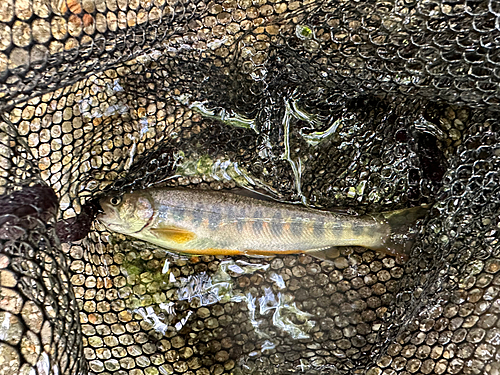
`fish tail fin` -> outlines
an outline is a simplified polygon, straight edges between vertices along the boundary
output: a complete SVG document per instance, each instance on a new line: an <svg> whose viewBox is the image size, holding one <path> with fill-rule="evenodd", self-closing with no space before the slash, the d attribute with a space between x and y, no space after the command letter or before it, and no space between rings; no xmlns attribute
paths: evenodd
<svg viewBox="0 0 500 375"><path fill-rule="evenodd" d="M429 205L423 205L415 207L385 212L374 216L377 220L381 220L386 229L381 241L380 246L372 247L372 249L388 254L401 257L402 259L406 260L414 243L416 234L416 225L418 221L426 216L429 210Z"/></svg>

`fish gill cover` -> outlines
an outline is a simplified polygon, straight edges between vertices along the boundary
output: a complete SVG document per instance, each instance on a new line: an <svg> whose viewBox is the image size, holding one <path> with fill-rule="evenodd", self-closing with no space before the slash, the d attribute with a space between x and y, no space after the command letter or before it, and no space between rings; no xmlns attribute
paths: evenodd
<svg viewBox="0 0 500 375"><path fill-rule="evenodd" d="M500 2L423 0L333 1L228 0L211 2L170 0L4 0L0 2L0 263L0 374L196 374L498 374L500 370L500 261L499 257L500 203L499 87L500 75L499 22ZM325 208L346 207L360 212L390 210L428 203L434 208L418 235L408 263L370 251L342 248L330 262L303 256L282 256L271 259L200 257L189 260L107 231L93 220L96 199L106 193L159 185L217 189L241 186L265 190L279 198Z"/></svg>

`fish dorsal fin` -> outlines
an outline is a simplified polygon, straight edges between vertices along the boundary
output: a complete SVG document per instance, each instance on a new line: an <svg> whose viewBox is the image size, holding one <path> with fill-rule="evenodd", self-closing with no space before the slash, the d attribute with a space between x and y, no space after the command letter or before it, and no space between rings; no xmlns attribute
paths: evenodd
<svg viewBox="0 0 500 375"><path fill-rule="evenodd" d="M308 204L304 205L299 201L291 202L283 200L278 196L269 191L258 189L251 190L246 188L234 188L226 191L236 195L252 198L258 200L277 203L284 203L290 205L301 205L310 209L324 211L329 212L334 214L345 215L357 216L359 215L356 211L351 208L342 208L338 207L328 208L317 207L313 205Z"/></svg>
<svg viewBox="0 0 500 375"><path fill-rule="evenodd" d="M273 202L279 202L281 201L277 197L271 196L270 197L269 192L260 190L252 190L244 188L234 188L226 191L230 193L237 195L251 198L264 201Z"/></svg>
<svg viewBox="0 0 500 375"><path fill-rule="evenodd" d="M184 243L193 240L196 236L194 233L186 229L174 226L162 226L155 228L150 228L150 231L157 237L164 240L169 241L173 241L177 243Z"/></svg>

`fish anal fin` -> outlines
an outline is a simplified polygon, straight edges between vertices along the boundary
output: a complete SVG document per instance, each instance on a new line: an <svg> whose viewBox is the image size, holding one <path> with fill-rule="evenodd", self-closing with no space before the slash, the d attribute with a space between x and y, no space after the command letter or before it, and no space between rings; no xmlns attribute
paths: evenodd
<svg viewBox="0 0 500 375"><path fill-rule="evenodd" d="M341 247L328 247L328 248L306 251L305 253L315 258L330 261L332 261L340 256L341 252Z"/></svg>
<svg viewBox="0 0 500 375"><path fill-rule="evenodd" d="M171 241L178 243L185 243L194 239L196 236L194 233L183 228L178 227L174 226L163 226L156 228L151 228L150 230L155 236L164 240Z"/></svg>

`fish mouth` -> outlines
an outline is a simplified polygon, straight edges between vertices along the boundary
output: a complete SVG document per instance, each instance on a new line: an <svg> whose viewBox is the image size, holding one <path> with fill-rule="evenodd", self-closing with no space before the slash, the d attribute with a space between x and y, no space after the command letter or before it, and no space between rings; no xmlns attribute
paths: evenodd
<svg viewBox="0 0 500 375"><path fill-rule="evenodd" d="M109 204L105 202L101 202L101 207L104 212L99 213L96 217L98 221L106 226L108 226L113 225L115 221L120 221L121 219L117 211L114 207Z"/></svg>
<svg viewBox="0 0 500 375"><path fill-rule="evenodd" d="M104 219L106 216L106 214L103 214L101 213L96 216L96 220L103 224L107 224L106 220Z"/></svg>
<svg viewBox="0 0 500 375"><path fill-rule="evenodd" d="M113 222L111 221L110 220L107 214L99 214L98 216L97 214L96 220L100 223L107 227L113 226Z"/></svg>
<svg viewBox="0 0 500 375"><path fill-rule="evenodd" d="M123 226L119 223L118 223L107 215L108 214L99 214L96 218L96 220L109 230L120 233L123 231Z"/></svg>

